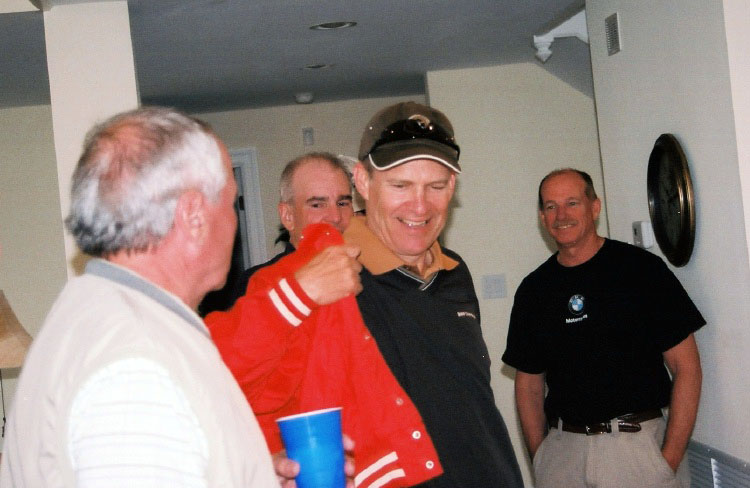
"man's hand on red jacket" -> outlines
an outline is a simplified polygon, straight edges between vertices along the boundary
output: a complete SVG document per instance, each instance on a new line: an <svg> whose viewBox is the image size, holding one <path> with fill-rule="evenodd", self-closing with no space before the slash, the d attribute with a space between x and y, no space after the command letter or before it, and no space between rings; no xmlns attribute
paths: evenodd
<svg viewBox="0 0 750 488"><path fill-rule="evenodd" d="M326 305L337 301L349 295L357 295L362 289L359 276L361 265L356 259L360 252L359 247L352 245L338 245L328 247L312 258L307 264L296 271L295 278L305 293L319 305Z"/></svg>

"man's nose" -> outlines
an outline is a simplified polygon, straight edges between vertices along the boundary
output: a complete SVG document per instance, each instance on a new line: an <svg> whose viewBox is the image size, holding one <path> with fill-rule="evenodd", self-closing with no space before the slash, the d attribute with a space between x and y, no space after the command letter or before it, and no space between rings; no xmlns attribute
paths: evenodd
<svg viewBox="0 0 750 488"><path fill-rule="evenodd" d="M339 223L342 219L342 209L338 205L334 205L328 209L324 218L325 222L334 224L335 223Z"/></svg>
<svg viewBox="0 0 750 488"><path fill-rule="evenodd" d="M412 199L412 203L415 211L420 212L424 211L427 206L427 200L425 191L422 189L417 189L414 193Z"/></svg>

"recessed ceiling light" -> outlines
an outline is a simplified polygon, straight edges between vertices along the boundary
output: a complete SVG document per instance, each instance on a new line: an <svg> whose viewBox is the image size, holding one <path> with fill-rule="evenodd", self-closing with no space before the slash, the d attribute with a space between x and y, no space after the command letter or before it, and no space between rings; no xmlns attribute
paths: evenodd
<svg viewBox="0 0 750 488"><path fill-rule="evenodd" d="M316 64L312 64L304 66L302 69L309 70L314 70L327 69L331 68L335 65L333 64L320 63Z"/></svg>
<svg viewBox="0 0 750 488"><path fill-rule="evenodd" d="M340 21L336 22L330 22L317 24L310 27L310 29L315 30L330 30L347 28L352 27L357 25L357 22L351 21Z"/></svg>
<svg viewBox="0 0 750 488"><path fill-rule="evenodd" d="M314 97L312 93L310 92L301 92L296 94L295 95L295 101L300 104L308 104L312 102Z"/></svg>

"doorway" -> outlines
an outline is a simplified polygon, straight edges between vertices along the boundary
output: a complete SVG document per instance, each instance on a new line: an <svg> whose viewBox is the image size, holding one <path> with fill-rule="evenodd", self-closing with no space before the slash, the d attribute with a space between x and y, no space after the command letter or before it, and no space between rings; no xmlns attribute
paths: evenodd
<svg viewBox="0 0 750 488"><path fill-rule="evenodd" d="M232 261L225 285L222 289L208 293L198 307L199 314L203 316L212 311L228 309L232 305L231 298L231 292L238 278L243 271L255 265L265 262L267 258L263 212L261 204L259 178L256 152L254 148L247 148L230 151L234 176L237 186L237 196L234 207L238 222L232 254Z"/></svg>

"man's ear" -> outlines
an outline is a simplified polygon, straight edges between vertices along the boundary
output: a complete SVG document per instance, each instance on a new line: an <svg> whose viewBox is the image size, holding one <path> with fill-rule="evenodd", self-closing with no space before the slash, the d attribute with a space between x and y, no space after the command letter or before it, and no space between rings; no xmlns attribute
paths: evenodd
<svg viewBox="0 0 750 488"><path fill-rule="evenodd" d="M359 162L354 166L353 170L353 174L354 184L357 191L365 201L369 200L369 192L370 176L367 170L364 166L363 163Z"/></svg>
<svg viewBox="0 0 750 488"><path fill-rule="evenodd" d="M280 220L285 229L290 232L294 229L294 214L293 209L291 204L284 202L280 202L278 205L278 211Z"/></svg>
<svg viewBox="0 0 750 488"><path fill-rule="evenodd" d="M599 217L601 210L601 201L598 197L592 202L592 206L593 220L596 221Z"/></svg>
<svg viewBox="0 0 750 488"><path fill-rule="evenodd" d="M199 241L206 238L209 232L207 227L206 204L205 196L199 191L195 190L186 190L179 198L176 205L175 213L174 226L175 230L183 234L185 238Z"/></svg>

